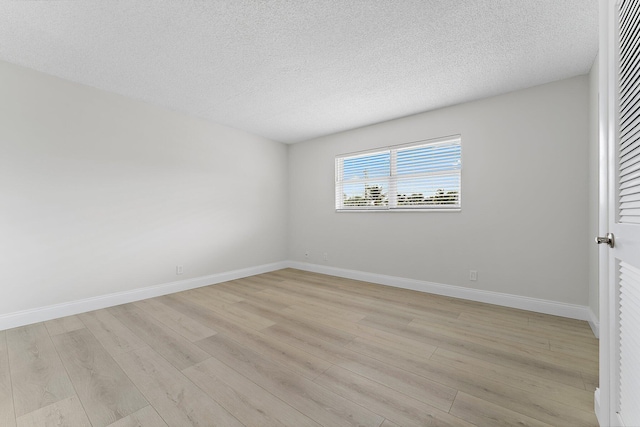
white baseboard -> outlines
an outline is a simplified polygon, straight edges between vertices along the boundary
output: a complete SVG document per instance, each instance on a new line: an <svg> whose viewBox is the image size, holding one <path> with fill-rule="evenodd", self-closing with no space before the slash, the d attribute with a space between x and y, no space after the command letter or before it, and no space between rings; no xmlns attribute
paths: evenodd
<svg viewBox="0 0 640 427"><path fill-rule="evenodd" d="M596 338L599 338L599 326L600 326L598 317L595 314L591 308L588 308L589 319L588 320L590 326Z"/></svg>
<svg viewBox="0 0 640 427"><path fill-rule="evenodd" d="M288 267L288 261L268 264L183 280L137 289L89 298L11 313L0 316L0 331L12 328L95 310L182 291L246 277L282 269Z"/></svg>
<svg viewBox="0 0 640 427"><path fill-rule="evenodd" d="M442 284L418 280L345 269L315 264L293 261L289 261L288 266L292 268L313 272L341 277L429 293L520 309L570 318L587 321L592 321L591 310L586 306L565 303L528 297Z"/></svg>
<svg viewBox="0 0 640 427"><path fill-rule="evenodd" d="M600 389L596 387L594 394L594 411L599 424L603 426L603 424L600 412Z"/></svg>
<svg viewBox="0 0 640 427"><path fill-rule="evenodd" d="M273 271L289 267L302 270L424 292L504 306L565 317L588 321L597 338L599 331L599 321L589 307L527 297L423 281L314 264L294 261L284 261L220 273L100 296L0 315L0 331L12 328L95 310L214 284Z"/></svg>

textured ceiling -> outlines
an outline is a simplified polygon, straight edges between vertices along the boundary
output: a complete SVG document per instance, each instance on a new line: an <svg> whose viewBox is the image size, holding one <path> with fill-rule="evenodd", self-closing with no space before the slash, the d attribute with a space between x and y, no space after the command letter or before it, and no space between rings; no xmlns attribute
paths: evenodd
<svg viewBox="0 0 640 427"><path fill-rule="evenodd" d="M173 109L280 141L293 142L587 73L597 53L598 0L249 0L173 1L108 0L100 1L0 1L0 59L63 78Z"/></svg>

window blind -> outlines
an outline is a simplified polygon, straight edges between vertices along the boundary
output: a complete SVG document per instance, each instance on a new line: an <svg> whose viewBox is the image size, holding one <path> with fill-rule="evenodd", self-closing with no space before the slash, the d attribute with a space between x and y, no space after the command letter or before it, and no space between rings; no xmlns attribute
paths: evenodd
<svg viewBox="0 0 640 427"><path fill-rule="evenodd" d="M436 140L422 141L414 143L383 148L370 152L346 154L336 157L336 182L335 205L337 210L382 210L405 209L459 209L461 205L460 191L461 187L461 138L456 136Z"/></svg>
<svg viewBox="0 0 640 427"><path fill-rule="evenodd" d="M363 209L380 208L388 206L389 179L390 173L390 150L381 151L345 157L336 162L336 206Z"/></svg>

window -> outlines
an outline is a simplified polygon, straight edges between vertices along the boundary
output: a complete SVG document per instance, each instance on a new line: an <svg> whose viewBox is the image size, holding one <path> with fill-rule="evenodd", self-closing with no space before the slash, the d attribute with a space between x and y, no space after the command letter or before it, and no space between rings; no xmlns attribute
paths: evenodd
<svg viewBox="0 0 640 427"><path fill-rule="evenodd" d="M342 211L355 210L382 210L415 209L424 210L461 209L461 140L460 136L445 138L383 148L366 152L336 156L336 210Z"/></svg>

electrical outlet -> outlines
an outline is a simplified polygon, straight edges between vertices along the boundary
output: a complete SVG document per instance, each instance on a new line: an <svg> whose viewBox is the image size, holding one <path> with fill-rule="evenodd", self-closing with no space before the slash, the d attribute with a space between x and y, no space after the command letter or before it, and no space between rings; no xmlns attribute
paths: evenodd
<svg viewBox="0 0 640 427"><path fill-rule="evenodd" d="M329 253L325 252L323 254L323 259L325 262L328 261L328 254Z"/></svg>
<svg viewBox="0 0 640 427"><path fill-rule="evenodd" d="M309 251L310 250L306 250L304 253L305 260L306 259L308 259L310 254Z"/></svg>
<svg viewBox="0 0 640 427"><path fill-rule="evenodd" d="M477 270L470 270L469 273L469 280L472 281L477 281Z"/></svg>
<svg viewBox="0 0 640 427"><path fill-rule="evenodd" d="M176 268L176 275L182 275L184 271L184 269L183 265L177 265Z"/></svg>

